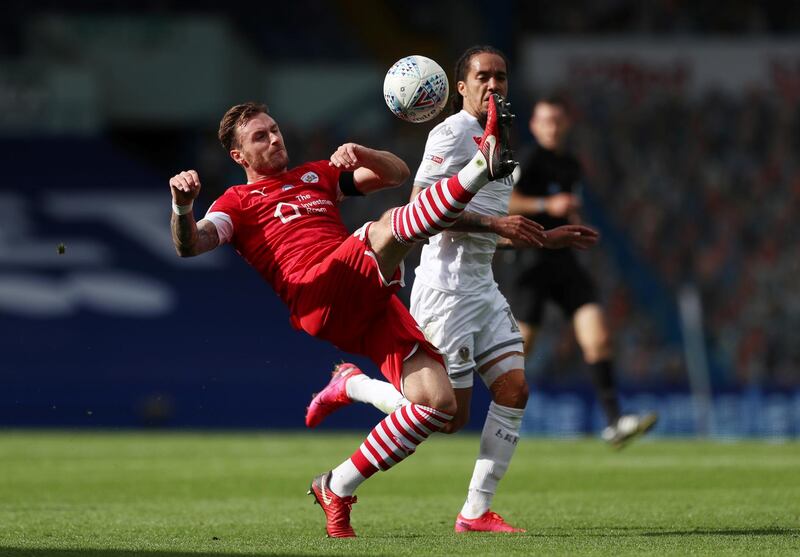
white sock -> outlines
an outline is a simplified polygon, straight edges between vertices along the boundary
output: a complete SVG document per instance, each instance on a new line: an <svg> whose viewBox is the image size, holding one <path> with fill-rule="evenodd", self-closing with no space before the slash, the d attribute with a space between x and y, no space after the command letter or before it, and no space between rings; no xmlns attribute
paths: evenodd
<svg viewBox="0 0 800 557"><path fill-rule="evenodd" d="M463 188L473 193L476 193L489 182L488 175L488 165L482 153L479 150L468 163L457 174L459 182Z"/></svg>
<svg viewBox="0 0 800 557"><path fill-rule="evenodd" d="M352 495L357 487L366 479L359 471L353 463L351 459L348 458L341 464L332 470L331 478L329 484L330 489L337 495L344 497Z"/></svg>
<svg viewBox="0 0 800 557"><path fill-rule="evenodd" d="M470 519L477 518L489 510L499 482L506 472L517 445L524 409L520 409L502 406L491 402L481 437L479 454L470 484L467 497L461 512L462 517Z"/></svg>
<svg viewBox="0 0 800 557"><path fill-rule="evenodd" d="M408 400L391 384L387 382L373 379L365 375L356 375L347 380L346 388L347 395L354 401L371 404L381 411L386 414L390 414L403 405L408 404Z"/></svg>

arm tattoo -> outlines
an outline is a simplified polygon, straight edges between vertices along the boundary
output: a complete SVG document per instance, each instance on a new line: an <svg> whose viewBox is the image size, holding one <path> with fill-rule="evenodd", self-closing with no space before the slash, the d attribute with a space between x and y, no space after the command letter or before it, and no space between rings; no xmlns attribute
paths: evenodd
<svg viewBox="0 0 800 557"><path fill-rule="evenodd" d="M211 226L212 227L198 227L198 237L196 243L196 253L203 253L211 250L215 248L219 245L219 236L215 227Z"/></svg>
<svg viewBox="0 0 800 557"><path fill-rule="evenodd" d="M191 213L185 215L179 216L173 213L171 219L171 228L173 243L179 256L191 256L198 255L216 248L219 244L219 236L216 227L208 221L201 220L199 224L195 222L194 217Z"/></svg>
<svg viewBox="0 0 800 557"><path fill-rule="evenodd" d="M173 213L171 217L171 229L173 242L178 254L182 256L195 254L193 250L198 238L198 230L192 214L180 215Z"/></svg>
<svg viewBox="0 0 800 557"><path fill-rule="evenodd" d="M453 230L469 232L492 232L491 224L492 222L492 217L475 213L463 211L456 222L452 225L450 229Z"/></svg>

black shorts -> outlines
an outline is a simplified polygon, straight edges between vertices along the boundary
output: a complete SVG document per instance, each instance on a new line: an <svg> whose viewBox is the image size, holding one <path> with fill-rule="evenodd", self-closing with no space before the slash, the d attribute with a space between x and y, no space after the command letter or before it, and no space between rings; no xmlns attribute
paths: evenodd
<svg viewBox="0 0 800 557"><path fill-rule="evenodd" d="M574 253L569 250L536 253L536 261L529 265L525 264L524 257L518 257L519 268L515 269L512 287L507 294L513 312L520 321L537 326L541 323L547 300L554 301L566 317L572 317L576 310L584 305L598 302L597 292L594 282L584 267L580 265Z"/></svg>

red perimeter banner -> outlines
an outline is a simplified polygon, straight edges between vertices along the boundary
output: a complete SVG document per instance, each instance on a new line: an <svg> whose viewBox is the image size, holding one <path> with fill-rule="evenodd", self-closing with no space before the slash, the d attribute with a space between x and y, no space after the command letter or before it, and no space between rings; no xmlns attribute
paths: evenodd
<svg viewBox="0 0 800 557"><path fill-rule="evenodd" d="M622 88L635 98L658 92L698 95L711 90L720 90L734 95L754 90L773 92L793 101L800 99L800 37L779 40L763 39L744 40L722 39L653 40L622 38L588 39L529 39L523 42L520 66L527 88L538 91L590 83Z"/></svg>

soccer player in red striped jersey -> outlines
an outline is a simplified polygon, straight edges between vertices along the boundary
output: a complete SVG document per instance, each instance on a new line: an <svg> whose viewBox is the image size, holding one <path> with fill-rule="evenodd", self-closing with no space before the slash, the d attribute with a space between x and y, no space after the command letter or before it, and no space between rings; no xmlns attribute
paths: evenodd
<svg viewBox="0 0 800 557"><path fill-rule="evenodd" d="M349 518L357 486L379 470L387 470L411 454L429 435L446 427L456 412L456 401L441 353L426 340L416 323L394 293L402 284L402 260L412 245L450 227L473 196L488 182L510 175L515 165L507 145L507 133L512 117L502 97L494 94L489 102L487 123L474 157L458 174L438 181L405 206L386 211L379 220L367 223L350 235L341 220L337 204L344 198L402 184L410 175L407 165L395 155L349 142L339 147L327 161L310 162L291 169L279 126L263 104L247 103L229 108L220 124L219 139L234 161L243 168L248 182L230 188L210 206L204 218L196 222L191 207L202 186L197 172L190 170L175 175L169 182L173 200L172 235L177 252L182 257L199 255L228 242L268 282L290 309L290 324L343 350L369 356L396 390L403 392L410 404L397 409L377 424L353 454L331 470L312 479L310 492L326 514L326 530L330 537L355 537ZM542 231L534 226L516 232L519 241L536 242Z"/></svg>

